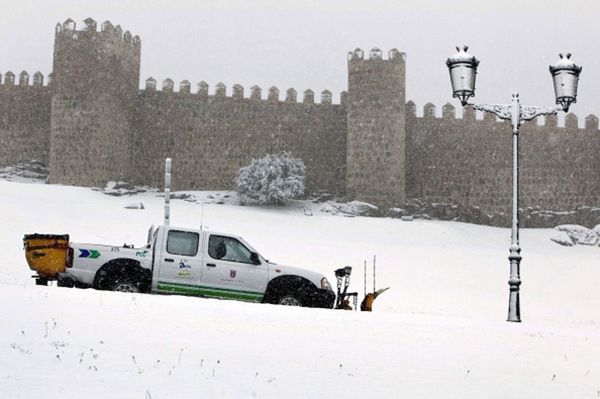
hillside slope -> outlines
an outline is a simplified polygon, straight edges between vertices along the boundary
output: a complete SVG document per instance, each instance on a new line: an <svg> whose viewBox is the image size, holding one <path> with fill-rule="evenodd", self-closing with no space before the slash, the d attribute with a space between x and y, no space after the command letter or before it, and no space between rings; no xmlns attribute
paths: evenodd
<svg viewBox="0 0 600 399"><path fill-rule="evenodd" d="M523 324L506 323L509 230L451 222L342 217L320 212L318 203L296 202L286 209L212 205L172 201L172 225L204 226L241 235L270 260L325 272L334 282L333 269L347 265L354 266L352 289L362 293L362 261L369 263L377 255L377 284L393 287L376 301L374 313L292 308L206 299L118 293L34 286L22 252L23 233L70 233L72 241L142 245L149 225L162 223L162 199L154 192L127 197L112 197L83 188L0 181L0 246L5 259L0 270L1 326L0 336L0 389L5 397L197 398L201 397L260 398L403 397L518 398L522 397L587 398L600 395L600 247L565 247L550 242L551 230L523 230L522 299ZM123 209L131 201L144 202L145 210Z"/></svg>

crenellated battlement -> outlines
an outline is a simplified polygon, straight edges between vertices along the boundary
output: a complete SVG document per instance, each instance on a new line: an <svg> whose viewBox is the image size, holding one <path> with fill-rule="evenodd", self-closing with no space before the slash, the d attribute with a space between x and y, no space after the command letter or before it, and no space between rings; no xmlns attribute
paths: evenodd
<svg viewBox="0 0 600 399"><path fill-rule="evenodd" d="M83 22L81 29L78 30L76 22L70 18L61 23L57 23L55 27L55 34L59 37L79 41L86 40L93 41L99 39L109 40L114 43L122 43L123 47L130 47L139 51L141 44L141 39L138 35L133 36L131 32L125 31L124 33L120 25L115 26L108 20L102 23L99 32L97 28L97 22L91 18L86 18Z"/></svg>
<svg viewBox="0 0 600 399"><path fill-rule="evenodd" d="M157 93L162 93L162 95L185 96L196 96L202 98L230 98L238 100L247 100L271 103L295 103L321 105L325 106L330 105L344 105L347 98L347 91L340 92L340 103L334 103L333 100L332 92L328 90L321 91L318 104L315 101L315 92L310 89L304 90L301 103L297 99L297 91L293 88L286 89L285 98L281 98L279 88L272 86L268 89L266 99L263 94L263 89L257 85L252 86L249 92L249 96L245 96L245 91L243 86L239 84L234 84L229 95L228 88L224 83L220 82L215 85L212 94L209 94L209 86L206 82L202 81L197 84L197 88L195 92L191 92L191 83L187 80L180 81L177 91L175 83L171 78L163 79L160 90L154 77L150 77L145 80L145 85L144 89L140 91L140 95L154 95Z"/></svg>
<svg viewBox="0 0 600 399"><path fill-rule="evenodd" d="M44 77L42 73L38 71L34 73L32 78L30 81L30 74L26 71L20 71L17 81L15 74L11 71L7 71L3 76L0 72L0 86L14 89L31 87L36 88L47 88L51 83L51 74L48 75L48 80L46 84L44 81Z"/></svg>
<svg viewBox="0 0 600 399"><path fill-rule="evenodd" d="M462 116L458 116L454 105L447 103L442 107L441 116L438 116L437 107L432 103L427 103L422 107L422 116L417 116L417 106L412 100L405 103L407 118L419 121L423 123L430 121L437 123L442 123L446 121L453 124L457 121L490 123L497 124L505 124L509 122L501 120L491 113L476 111L472 107L468 106L463 109ZM527 123L542 127L555 128L563 128L573 130L598 130L598 118L593 114L588 115L581 122L576 114L570 112L562 118L552 115L537 118L533 121Z"/></svg>
<svg viewBox="0 0 600 399"><path fill-rule="evenodd" d="M377 47L373 47L366 58L363 50L359 48L348 52L348 62L363 61L381 61L404 62L406 59L406 55L395 48L390 49L387 54L387 58L384 58L382 50Z"/></svg>

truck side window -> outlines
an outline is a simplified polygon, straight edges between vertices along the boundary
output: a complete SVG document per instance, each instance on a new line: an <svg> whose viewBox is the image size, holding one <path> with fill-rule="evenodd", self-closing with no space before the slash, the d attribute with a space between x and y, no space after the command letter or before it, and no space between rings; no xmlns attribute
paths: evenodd
<svg viewBox="0 0 600 399"><path fill-rule="evenodd" d="M209 256L212 258L227 261L244 263L253 264L251 257L251 251L243 244L239 240L229 237L215 235L211 235L209 239L208 250Z"/></svg>
<svg viewBox="0 0 600 399"><path fill-rule="evenodd" d="M194 256L198 253L199 234L191 232L180 231L174 230L170 230L168 234L167 245L167 252L174 255L190 256Z"/></svg>

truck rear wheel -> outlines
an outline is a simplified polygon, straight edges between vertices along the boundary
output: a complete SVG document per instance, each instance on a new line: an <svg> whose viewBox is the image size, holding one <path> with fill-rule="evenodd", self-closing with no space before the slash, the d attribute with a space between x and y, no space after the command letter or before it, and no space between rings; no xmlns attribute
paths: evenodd
<svg viewBox="0 0 600 399"><path fill-rule="evenodd" d="M115 259L102 266L97 272L92 286L97 289L111 291L137 293L146 292L150 292L152 277L152 270L141 268L139 262L129 259Z"/></svg>
<svg viewBox="0 0 600 399"><path fill-rule="evenodd" d="M112 284L111 286L111 290L117 292L137 293L140 292L138 285L132 281L128 279L120 279Z"/></svg>

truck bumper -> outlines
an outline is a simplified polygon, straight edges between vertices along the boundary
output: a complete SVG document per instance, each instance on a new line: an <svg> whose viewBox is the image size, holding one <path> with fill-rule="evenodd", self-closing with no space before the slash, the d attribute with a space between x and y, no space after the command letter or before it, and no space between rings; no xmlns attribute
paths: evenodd
<svg viewBox="0 0 600 399"><path fill-rule="evenodd" d="M312 299L313 299L312 307L323 308L327 308L331 309L334 305L336 296L334 292L330 290L324 289L317 289L317 290Z"/></svg>

